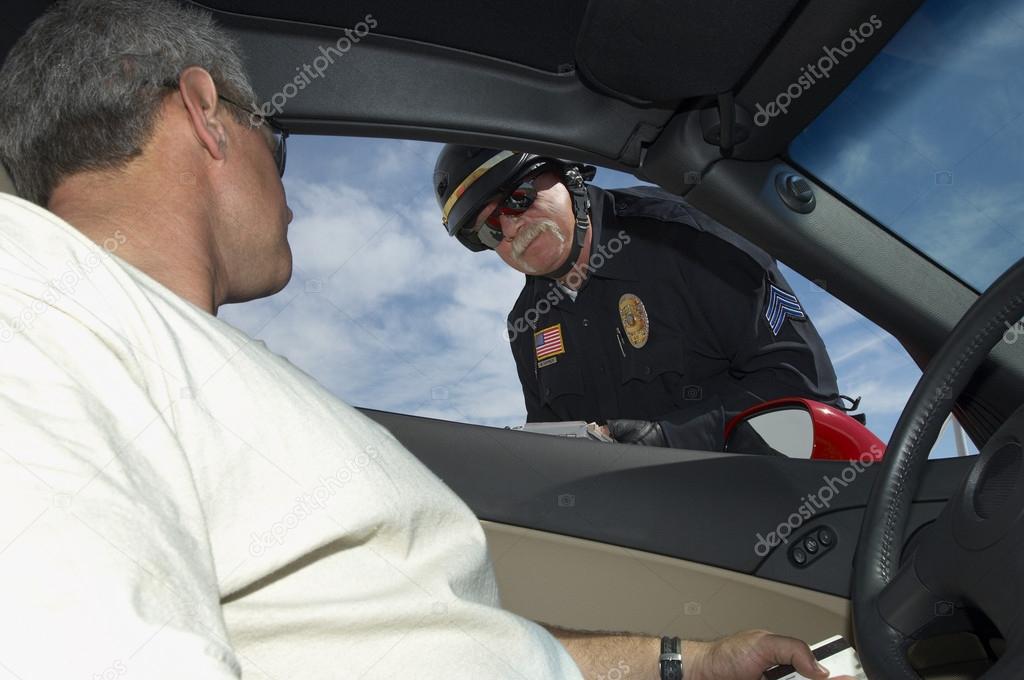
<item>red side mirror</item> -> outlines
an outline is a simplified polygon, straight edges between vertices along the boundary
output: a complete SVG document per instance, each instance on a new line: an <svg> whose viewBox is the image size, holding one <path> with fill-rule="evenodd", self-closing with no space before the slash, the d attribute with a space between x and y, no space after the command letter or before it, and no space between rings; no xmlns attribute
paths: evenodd
<svg viewBox="0 0 1024 680"><path fill-rule="evenodd" d="M781 454L790 457L820 460L861 461L865 463L882 460L886 445L859 421L834 406L803 398L794 397L773 400L754 406L737 415L727 423L725 430L726 451Z"/></svg>

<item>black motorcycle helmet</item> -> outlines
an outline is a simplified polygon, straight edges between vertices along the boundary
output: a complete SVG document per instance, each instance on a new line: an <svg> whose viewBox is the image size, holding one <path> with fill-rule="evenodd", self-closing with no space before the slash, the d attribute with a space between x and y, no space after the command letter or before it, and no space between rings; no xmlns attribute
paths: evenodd
<svg viewBox="0 0 1024 680"><path fill-rule="evenodd" d="M535 154L461 145L448 144L443 147L436 161L433 177L434 192L442 213L442 220L450 236L456 236L465 247L475 252L489 249L472 230L474 220L484 206L496 196L510 192L528 176L550 169L560 175L572 195L577 228L573 248L563 268L546 275L556 278L565 274L577 258L589 224L589 203L585 182L593 178L596 168Z"/></svg>

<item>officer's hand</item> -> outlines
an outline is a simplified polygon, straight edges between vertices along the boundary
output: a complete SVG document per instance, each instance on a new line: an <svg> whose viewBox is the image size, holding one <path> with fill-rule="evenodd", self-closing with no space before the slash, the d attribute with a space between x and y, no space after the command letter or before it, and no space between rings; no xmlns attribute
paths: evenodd
<svg viewBox="0 0 1024 680"><path fill-rule="evenodd" d="M617 419L607 421L607 428L610 436L618 442L652 446L664 447L668 445L661 427L657 421L653 421L626 419Z"/></svg>

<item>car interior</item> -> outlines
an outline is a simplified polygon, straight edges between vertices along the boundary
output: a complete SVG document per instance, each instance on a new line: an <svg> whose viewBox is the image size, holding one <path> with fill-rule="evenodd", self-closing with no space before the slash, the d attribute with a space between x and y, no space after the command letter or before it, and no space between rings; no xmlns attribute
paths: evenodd
<svg viewBox="0 0 1024 680"><path fill-rule="evenodd" d="M1024 276L1015 266L984 295L798 166L786 154L792 140L842 93L923 3L919 0L775 0L771 2L612 0L498 3L347 2L205 0L193 3L209 10L241 45L257 93L268 100L309 60L370 14L377 25L344 55L345 65L324 71L320 84L289 96L278 119L293 134L377 137L475 144L547 154L626 172L684 198L811 280L827 281L828 291L893 335L925 372L880 463L852 470L849 462L614 445L365 409L451 487L473 510L485 528L505 607L532 619L579 630L627 630L705 640L757 627L815 642L840 633L855 642L870 678L1024 678L1024 624L1005 607L1022 604L1016 584L1024 567L1024 471L1021 460L1024 353L1020 345L997 342L1004 323L1022 317ZM874 15L878 32L792 103L785 115L758 117L760 103L772 101L830 46ZM982 454L927 461L929 436L951 409ZM10 8L0 32L0 59L48 2L28 0ZM835 494L827 508L787 525L806 499L830 485ZM787 175L802 178L814 198L813 210L795 206ZM0 176L0 191L14 192L7 176ZM1000 583L1011 593L991 592Z"/></svg>

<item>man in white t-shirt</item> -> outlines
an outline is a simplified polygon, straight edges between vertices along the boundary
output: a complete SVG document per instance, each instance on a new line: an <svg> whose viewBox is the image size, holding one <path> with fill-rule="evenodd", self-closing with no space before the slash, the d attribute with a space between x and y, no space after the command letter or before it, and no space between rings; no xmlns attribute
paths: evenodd
<svg viewBox="0 0 1024 680"><path fill-rule="evenodd" d="M260 114L236 49L203 10L164 1L82 0L58 4L33 24L0 69L0 153L22 198L0 196L0 497L5 501L0 527L0 676L22 678L370 678L577 679L626 662L637 680L675 676L673 662L659 670L660 639L648 636L549 630L501 609L481 525L466 506L386 431L331 395L311 377L215 316L219 305L270 296L287 285L292 265L286 230L291 217L282 186L285 138ZM757 630L712 642L683 642L685 678L756 678L773 663L792 663L807 676L824 679L805 643Z"/></svg>

